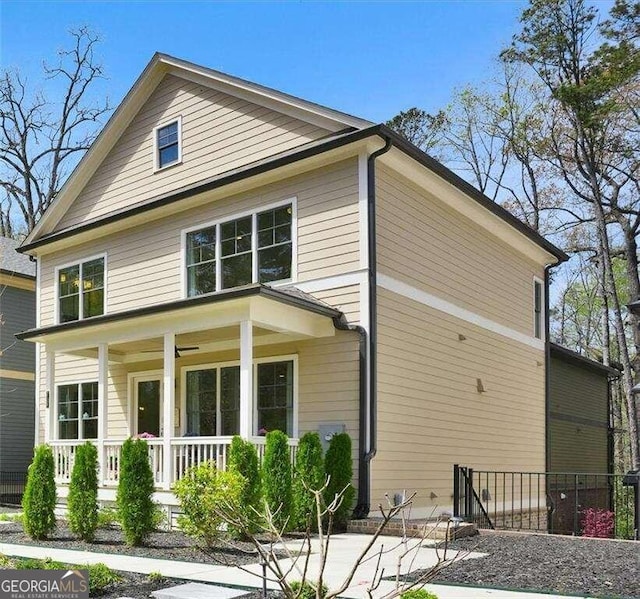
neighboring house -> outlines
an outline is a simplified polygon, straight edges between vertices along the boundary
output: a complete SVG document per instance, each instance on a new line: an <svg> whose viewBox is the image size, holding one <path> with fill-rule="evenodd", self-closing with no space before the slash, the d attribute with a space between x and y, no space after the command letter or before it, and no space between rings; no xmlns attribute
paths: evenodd
<svg viewBox="0 0 640 599"><path fill-rule="evenodd" d="M14 334L33 327L36 323L35 264L29 258L16 252L19 243L11 239L0 237L0 440L0 473L25 473L32 459L35 434L35 353L33 344L17 340Z"/></svg>
<svg viewBox="0 0 640 599"><path fill-rule="evenodd" d="M612 380L617 379L620 375L619 371L581 355L555 343L550 343L549 431L548 431L549 471L557 473L613 473L612 441L610 421L610 385Z"/></svg>
<svg viewBox="0 0 640 599"><path fill-rule="evenodd" d="M175 505L171 485L191 464L213 458L224 468L230 437L237 433L263 447L262 429L283 429L291 438L292 451L304 431L320 431L324 440L344 429L353 437L357 493L356 517L364 517L389 495L417 491L416 505L424 511L451 506L452 464L467 463L490 469L545 470L546 296L548 268L567 258L565 254L472 187L388 128L162 54L155 55L20 250L37 258L39 317L36 328L19 336L38 344L38 437L54 447L60 496L64 499L75 447L87 438L99 446L101 473L100 499L114 499L122 441L130 435L148 433L158 501Z"/></svg>

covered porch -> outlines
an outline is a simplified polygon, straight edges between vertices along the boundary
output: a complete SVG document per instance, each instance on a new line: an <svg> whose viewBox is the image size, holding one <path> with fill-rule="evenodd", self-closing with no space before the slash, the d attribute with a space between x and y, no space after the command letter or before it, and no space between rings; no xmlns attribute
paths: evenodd
<svg viewBox="0 0 640 599"><path fill-rule="evenodd" d="M128 437L145 437L149 446L149 459L157 489L168 491L189 467L212 459L221 470L227 467L228 449L236 433L256 445L260 459L264 452L265 432L277 429L288 434L293 459L300 430L298 386L299 358L296 347L336 336L335 321L342 313L296 290L279 290L256 285L191 299L42 328L24 333L25 338L40 343L46 357L40 419L43 426L43 440L53 448L58 485L69 483L76 448L88 440L98 447L100 484L106 488L118 486L122 445Z"/></svg>

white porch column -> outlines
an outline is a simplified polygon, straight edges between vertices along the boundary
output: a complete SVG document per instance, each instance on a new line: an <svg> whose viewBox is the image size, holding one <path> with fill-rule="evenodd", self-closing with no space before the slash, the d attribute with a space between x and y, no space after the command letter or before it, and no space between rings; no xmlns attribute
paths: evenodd
<svg viewBox="0 0 640 599"><path fill-rule="evenodd" d="M104 447L105 440L107 436L108 424L108 344L100 344L98 347L98 418L97 445L99 465L99 484L101 487L105 478Z"/></svg>
<svg viewBox="0 0 640 599"><path fill-rule="evenodd" d="M45 407L46 405L44 424L45 424L44 437L45 444L49 442L55 437L56 418L55 411L55 352L51 347L45 346L46 356L46 368Z"/></svg>
<svg viewBox="0 0 640 599"><path fill-rule="evenodd" d="M252 321L242 321L240 324L240 436L247 440L253 433L253 343Z"/></svg>
<svg viewBox="0 0 640 599"><path fill-rule="evenodd" d="M172 465L171 456L171 438L174 433L175 378L175 333L165 333L164 338L164 373L163 396L163 419L162 423L163 435L163 487L170 490L171 482Z"/></svg>

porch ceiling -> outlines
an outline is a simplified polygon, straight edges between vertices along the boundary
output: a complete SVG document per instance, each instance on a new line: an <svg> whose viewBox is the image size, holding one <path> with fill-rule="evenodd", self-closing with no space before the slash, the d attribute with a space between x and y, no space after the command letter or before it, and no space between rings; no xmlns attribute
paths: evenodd
<svg viewBox="0 0 640 599"><path fill-rule="evenodd" d="M341 315L339 311L317 302L261 285L252 285L246 287L130 311L105 315L89 319L27 331L16 336L22 339L43 343L56 352L78 352L106 343L110 350L122 355L147 353L148 359L153 359L156 349L159 357L162 353L162 336L166 333L176 333L176 346L202 346L206 344L236 343L239 338L239 324L244 321L252 321L257 342L275 342L275 335L283 341L293 338L312 338L332 336L336 333L333 320Z"/></svg>

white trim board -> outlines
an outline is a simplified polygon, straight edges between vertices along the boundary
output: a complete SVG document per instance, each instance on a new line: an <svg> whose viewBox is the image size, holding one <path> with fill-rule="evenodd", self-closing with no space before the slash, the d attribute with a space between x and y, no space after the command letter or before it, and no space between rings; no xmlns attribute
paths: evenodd
<svg viewBox="0 0 640 599"><path fill-rule="evenodd" d="M378 286L445 313L510 339L540 350L544 350L545 345L543 341L525 334L468 310L427 292L416 288L379 272L376 277Z"/></svg>

